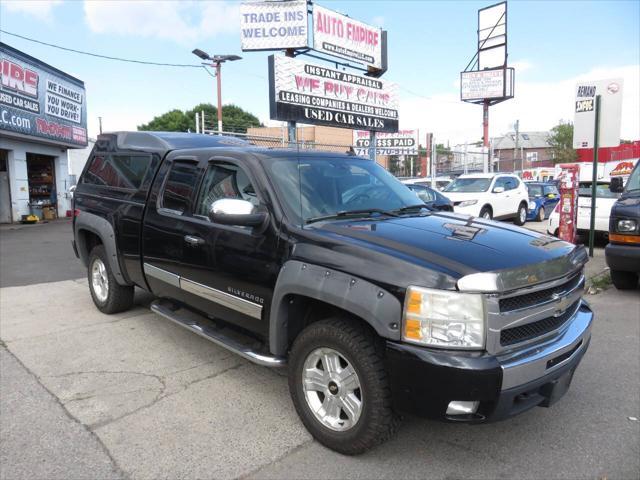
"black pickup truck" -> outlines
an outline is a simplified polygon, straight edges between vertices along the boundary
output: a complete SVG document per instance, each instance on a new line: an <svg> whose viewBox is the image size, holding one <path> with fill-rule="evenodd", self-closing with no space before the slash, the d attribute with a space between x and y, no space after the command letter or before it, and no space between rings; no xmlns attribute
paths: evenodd
<svg viewBox="0 0 640 480"><path fill-rule="evenodd" d="M151 304L152 311L256 363L268 367L287 367L291 397L304 426L323 444L344 454L358 454L389 438L397 427L400 411L457 422L485 422L507 418L536 406L550 406L567 391L574 373L590 342L593 313L583 298L585 253L584 248L510 225L464 215L429 210L414 194L376 163L352 155L290 149L265 149L234 138L191 134L147 132L122 132L100 135L74 192L74 250L88 269L89 290L98 309L109 314L132 307L134 286L152 292L157 299Z"/></svg>

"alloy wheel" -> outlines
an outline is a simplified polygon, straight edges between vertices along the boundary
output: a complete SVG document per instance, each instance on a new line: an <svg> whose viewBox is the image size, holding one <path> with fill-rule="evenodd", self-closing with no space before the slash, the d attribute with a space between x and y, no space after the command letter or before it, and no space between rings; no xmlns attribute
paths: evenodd
<svg viewBox="0 0 640 480"><path fill-rule="evenodd" d="M107 271L105 265L100 258L95 258L92 265L91 274L92 288L97 299L101 302L106 302L109 292L109 285Z"/></svg>

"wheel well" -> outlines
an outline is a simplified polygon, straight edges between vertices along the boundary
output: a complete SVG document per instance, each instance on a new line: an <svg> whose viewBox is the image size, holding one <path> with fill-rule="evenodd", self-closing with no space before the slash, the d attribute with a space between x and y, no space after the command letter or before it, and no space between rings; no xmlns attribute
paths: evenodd
<svg viewBox="0 0 640 480"><path fill-rule="evenodd" d="M84 229L78 229L78 243L77 248L82 260L86 264L88 264L89 256L91 252L97 245L103 245L102 239L98 235L91 231Z"/></svg>
<svg viewBox="0 0 640 480"><path fill-rule="evenodd" d="M524 201L521 201L520 204L520 206L523 206L524 204L524 208L528 210L528 203Z"/></svg>
<svg viewBox="0 0 640 480"><path fill-rule="evenodd" d="M313 298L296 294L292 294L286 296L283 300L287 306L286 312L287 338L287 349L288 351L297 337L307 326L320 320L338 315L349 318L355 322L363 324L377 335L372 326L362 318L350 312Z"/></svg>
<svg viewBox="0 0 640 480"><path fill-rule="evenodd" d="M493 215L493 209L491 205L489 204L484 204L480 210L481 211L485 209L485 208L488 209Z"/></svg>

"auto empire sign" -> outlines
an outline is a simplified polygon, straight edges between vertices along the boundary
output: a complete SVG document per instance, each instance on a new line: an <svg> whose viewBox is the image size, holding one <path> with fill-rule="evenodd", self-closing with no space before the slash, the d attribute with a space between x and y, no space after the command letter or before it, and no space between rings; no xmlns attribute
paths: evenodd
<svg viewBox="0 0 640 480"><path fill-rule="evenodd" d="M297 1L273 2L275 1L243 2L240 6L240 21L241 47L243 51L266 50L308 47L307 8L306 0Z"/></svg>
<svg viewBox="0 0 640 480"><path fill-rule="evenodd" d="M313 46L314 50L360 63L377 69L386 70L387 66L386 38L382 29L365 24L346 16L314 4L313 11Z"/></svg>
<svg viewBox="0 0 640 480"><path fill-rule="evenodd" d="M400 130L395 133L379 133L376 137L376 153L380 155L417 155L418 151L418 130ZM369 156L370 136L368 131L357 130L353 132L353 141L355 153L360 156Z"/></svg>
<svg viewBox="0 0 640 480"><path fill-rule="evenodd" d="M272 55L269 59L270 105L271 119L362 130L386 132L396 132L398 128L398 107L397 84L328 68L292 58Z"/></svg>
<svg viewBox="0 0 640 480"><path fill-rule="evenodd" d="M51 142L68 146L87 146L86 121L86 107L84 83L4 44L0 44L0 129L9 132L46 139Z"/></svg>

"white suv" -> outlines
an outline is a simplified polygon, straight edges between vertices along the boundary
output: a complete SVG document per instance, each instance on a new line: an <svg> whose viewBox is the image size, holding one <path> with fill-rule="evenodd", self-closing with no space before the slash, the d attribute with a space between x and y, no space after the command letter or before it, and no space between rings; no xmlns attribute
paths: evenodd
<svg viewBox="0 0 640 480"><path fill-rule="evenodd" d="M453 203L455 212L491 219L513 219L516 225L523 225L526 220L528 204L528 192L524 183L515 174L497 174L472 174L462 175L447 186L443 192Z"/></svg>

